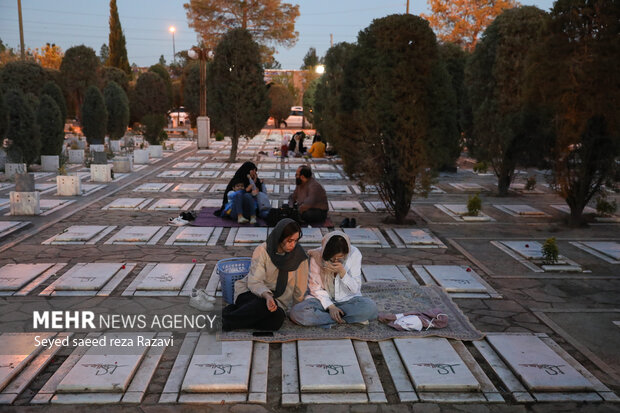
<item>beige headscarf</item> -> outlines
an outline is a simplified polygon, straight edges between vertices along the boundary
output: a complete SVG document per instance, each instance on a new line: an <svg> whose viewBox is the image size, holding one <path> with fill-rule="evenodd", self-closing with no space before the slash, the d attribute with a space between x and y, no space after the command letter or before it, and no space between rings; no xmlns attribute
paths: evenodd
<svg viewBox="0 0 620 413"><path fill-rule="evenodd" d="M321 269L320 276L323 287L329 294L332 299L335 295L335 278L336 274L332 271L329 271L326 267L327 263L322 257L324 249L330 239L335 236L341 236L346 240L349 252L351 252L351 247L350 238L343 231L334 231L327 234L323 237L321 247L309 251L308 255L318 263ZM344 258L345 263L348 256L347 253Z"/></svg>

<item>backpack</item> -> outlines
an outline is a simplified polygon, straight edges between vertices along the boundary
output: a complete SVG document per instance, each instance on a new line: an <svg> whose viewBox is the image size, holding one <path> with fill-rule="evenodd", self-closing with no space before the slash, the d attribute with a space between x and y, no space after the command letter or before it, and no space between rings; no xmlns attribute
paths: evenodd
<svg viewBox="0 0 620 413"><path fill-rule="evenodd" d="M301 224L301 219L299 213L296 209L292 208L287 205L284 205L280 208L271 208L266 218L267 225L270 227L275 227L279 221L285 218L289 218Z"/></svg>

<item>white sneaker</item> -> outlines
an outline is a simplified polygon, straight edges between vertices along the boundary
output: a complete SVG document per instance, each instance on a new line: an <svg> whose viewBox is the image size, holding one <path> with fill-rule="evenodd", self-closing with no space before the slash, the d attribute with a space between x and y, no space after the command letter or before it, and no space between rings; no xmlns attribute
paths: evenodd
<svg viewBox="0 0 620 413"><path fill-rule="evenodd" d="M215 309L215 298L207 295L205 291L201 290L193 289L192 294L190 298L189 305L194 308L203 311L209 311Z"/></svg>
<svg viewBox="0 0 620 413"><path fill-rule="evenodd" d="M169 221L168 225L175 226L184 226L188 224L190 222L179 217L178 217L170 220Z"/></svg>
<svg viewBox="0 0 620 413"><path fill-rule="evenodd" d="M252 216L249 222L253 225L256 224L257 221L255 216Z"/></svg>
<svg viewBox="0 0 620 413"><path fill-rule="evenodd" d="M243 217L239 217L237 221L240 224L245 224L249 222L246 218L242 216Z"/></svg>

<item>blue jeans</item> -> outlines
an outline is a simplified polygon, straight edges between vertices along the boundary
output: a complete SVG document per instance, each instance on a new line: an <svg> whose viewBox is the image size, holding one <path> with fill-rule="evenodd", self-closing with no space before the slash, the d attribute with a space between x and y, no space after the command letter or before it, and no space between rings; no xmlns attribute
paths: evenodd
<svg viewBox="0 0 620 413"><path fill-rule="evenodd" d="M289 314L292 321L300 325L307 326L320 326L328 329L332 324L336 323L329 314L329 310L324 309L319 300L313 297L305 300L292 307ZM357 323L377 319L378 311L376 305L371 299L363 296L356 296L347 301L341 302L334 302L335 305L344 312L342 319L347 323Z"/></svg>
<svg viewBox="0 0 620 413"><path fill-rule="evenodd" d="M236 220L239 214L242 214L246 219L250 219L252 216L256 216L256 202L250 193L246 192L240 195L236 195L233 200L230 217Z"/></svg>

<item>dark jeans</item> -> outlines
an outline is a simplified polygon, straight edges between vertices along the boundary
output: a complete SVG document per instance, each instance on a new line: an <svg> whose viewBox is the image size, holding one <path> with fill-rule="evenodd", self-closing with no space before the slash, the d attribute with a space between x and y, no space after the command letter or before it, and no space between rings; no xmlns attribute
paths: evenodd
<svg viewBox="0 0 620 413"><path fill-rule="evenodd" d="M314 208L310 208L301 214L301 219L306 223L310 224L317 223L321 223L325 221L327 217L327 210L323 210Z"/></svg>
<svg viewBox="0 0 620 413"><path fill-rule="evenodd" d="M236 221L238 214L242 214L246 219L250 219L252 216L256 216L256 202L251 193L245 192L241 196L237 195L234 197L230 217Z"/></svg>
<svg viewBox="0 0 620 413"><path fill-rule="evenodd" d="M273 312L268 310L265 299L254 294L249 291L238 296L234 304L229 305L223 309L222 313L223 327L224 332L239 329L249 329L275 331L281 327L286 317L284 310L278 306L277 310Z"/></svg>

